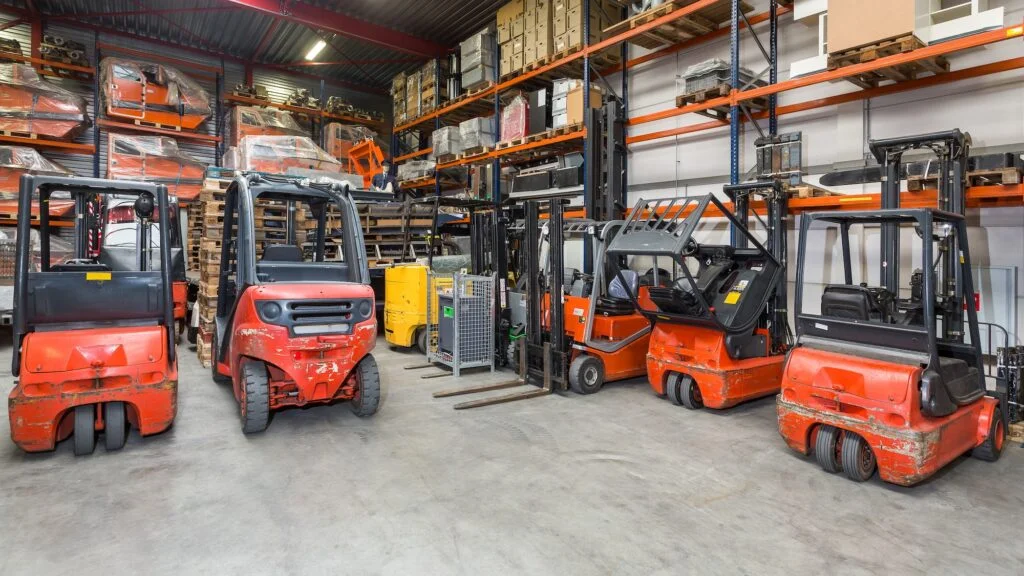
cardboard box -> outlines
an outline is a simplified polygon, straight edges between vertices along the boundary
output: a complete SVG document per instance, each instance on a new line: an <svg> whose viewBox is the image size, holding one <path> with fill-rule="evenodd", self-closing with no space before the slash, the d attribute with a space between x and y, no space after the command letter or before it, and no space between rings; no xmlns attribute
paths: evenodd
<svg viewBox="0 0 1024 576"><path fill-rule="evenodd" d="M891 38L914 34L915 28L916 5L923 0L828 0L827 34L829 54L833 54Z"/></svg>
<svg viewBox="0 0 1024 576"><path fill-rule="evenodd" d="M552 25L552 32L553 36L558 36L564 34L567 30L567 14L564 12L560 13L556 13L553 18Z"/></svg>
<svg viewBox="0 0 1024 576"><path fill-rule="evenodd" d="M523 53L513 54L512 65L512 70L521 70L524 66L524 57Z"/></svg>
<svg viewBox="0 0 1024 576"><path fill-rule="evenodd" d="M518 17L522 17L524 10L524 0L512 0L507 3L498 9L496 17L496 21L498 25L512 21Z"/></svg>
<svg viewBox="0 0 1024 576"><path fill-rule="evenodd" d="M513 55L511 49L505 50L506 46L510 47L512 46L503 44L501 48L501 59L499 68L500 70L499 74L503 76L515 71L512 67Z"/></svg>
<svg viewBox="0 0 1024 576"><path fill-rule="evenodd" d="M497 25L497 41L502 44L508 42L511 38L511 27L512 27L510 22L504 23L499 22Z"/></svg>
<svg viewBox="0 0 1024 576"><path fill-rule="evenodd" d="M583 104L583 87L581 86L570 91L567 96L566 109L567 125L582 123L584 119ZM597 109L601 107L601 103L602 93L595 87L591 87L590 96L590 100L591 108Z"/></svg>
<svg viewBox="0 0 1024 576"><path fill-rule="evenodd" d="M520 19L513 22L512 27L512 37L520 37L524 35L525 30L524 23L524 19Z"/></svg>

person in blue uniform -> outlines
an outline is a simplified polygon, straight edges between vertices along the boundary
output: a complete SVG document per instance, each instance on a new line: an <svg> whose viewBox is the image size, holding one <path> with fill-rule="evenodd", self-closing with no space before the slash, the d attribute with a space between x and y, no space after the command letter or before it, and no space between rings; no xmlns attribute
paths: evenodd
<svg viewBox="0 0 1024 576"><path fill-rule="evenodd" d="M396 179L391 173L392 162L386 159L382 164L382 172L373 176L372 181L372 187L374 191L384 192L394 194L398 191L398 187Z"/></svg>

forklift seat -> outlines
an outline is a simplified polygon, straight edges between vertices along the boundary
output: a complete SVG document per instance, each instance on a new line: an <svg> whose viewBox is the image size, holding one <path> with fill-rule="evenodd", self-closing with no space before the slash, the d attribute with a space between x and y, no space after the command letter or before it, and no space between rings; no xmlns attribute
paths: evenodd
<svg viewBox="0 0 1024 576"><path fill-rule="evenodd" d="M614 276L608 287L608 294L610 298L621 300L632 300L632 294L636 294L639 286L639 277L638 273L632 270L622 270L621 277L618 275ZM625 279L626 285L621 281Z"/></svg>
<svg viewBox="0 0 1024 576"><path fill-rule="evenodd" d="M938 366L927 368L921 378L921 409L924 414L931 417L942 417L954 413L959 407L971 404L985 395L986 391L983 378L976 367L970 366L962 359L940 356Z"/></svg>
<svg viewBox="0 0 1024 576"><path fill-rule="evenodd" d="M865 286L837 285L827 285L824 291L821 302L821 314L825 316L860 321L883 321L884 314L879 305L877 294Z"/></svg>
<svg viewBox="0 0 1024 576"><path fill-rule="evenodd" d="M263 254L260 260L274 262L293 262L300 263L304 261L303 253L301 247L294 245L270 245L265 247Z"/></svg>

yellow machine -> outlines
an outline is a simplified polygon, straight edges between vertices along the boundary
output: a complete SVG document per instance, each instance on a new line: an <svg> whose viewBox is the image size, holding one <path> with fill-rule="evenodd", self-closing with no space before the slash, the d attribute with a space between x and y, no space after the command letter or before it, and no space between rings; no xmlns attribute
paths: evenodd
<svg viewBox="0 0 1024 576"><path fill-rule="evenodd" d="M384 329L387 342L392 345L406 348L416 346L422 353L426 353L427 291L427 266L419 264L397 265L385 270L385 288Z"/></svg>
<svg viewBox="0 0 1024 576"><path fill-rule="evenodd" d="M415 346L425 355L427 348L427 265L411 263L394 266L385 270L385 289L384 328L386 340L390 345L408 348ZM451 278L439 278L436 282L439 287L451 286ZM433 317L437 314L435 297L433 304Z"/></svg>

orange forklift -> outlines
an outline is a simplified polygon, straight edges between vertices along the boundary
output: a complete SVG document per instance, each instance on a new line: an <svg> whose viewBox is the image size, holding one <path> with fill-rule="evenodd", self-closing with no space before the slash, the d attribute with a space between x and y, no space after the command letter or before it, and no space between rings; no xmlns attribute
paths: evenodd
<svg viewBox="0 0 1024 576"><path fill-rule="evenodd" d="M253 174L237 175L226 192L223 242L212 355L213 380L231 383L240 408L241 426L244 434L265 431L274 410L347 401L358 416L370 416L377 411L381 391L377 364L371 353L376 343L375 303L361 228L354 199L356 193L376 198L372 193L350 191L348 183L310 184L294 179ZM256 199L286 204L290 215L286 243L262 243L255 228ZM328 229L328 210L334 208L341 216ZM327 258L327 242L339 247L336 257ZM301 211L312 215L311 227L296 217Z"/></svg>
<svg viewBox="0 0 1024 576"><path fill-rule="evenodd" d="M734 210L730 210L713 195L638 202L625 226L608 248L609 261L618 267L617 274L622 286L630 286L629 275L634 273L621 267L619 257L652 257L656 276L662 263L672 262L669 286L656 281L645 294L635 289L629 291L635 306L654 324L646 360L648 380L655 393L689 409L709 408L722 409L778 392L789 339L789 328L786 312L786 249L785 234L786 195L777 181L764 181L725 186L724 191L733 200ZM703 216L711 209L727 218L735 237L730 245L700 244L694 236ZM761 220L768 236L765 245L750 231L751 197L763 197L768 220Z"/></svg>
<svg viewBox="0 0 1024 576"><path fill-rule="evenodd" d="M786 362L782 390L777 399L779 432L793 450L811 455L827 473L842 472L853 481L867 481L877 470L882 481L908 486L919 483L965 453L990 462L999 458L1006 440L1006 381L997 380L994 391L986 387L965 216L965 182L970 136L956 131L871 142L871 149L883 168L881 211L804 214L801 220L795 305L797 341ZM939 157L939 209L900 209L901 159L904 151L928 147ZM837 238L843 264L842 283L826 283L828 266L819 280L804 269L809 261L831 259L830 238ZM864 252L853 248L869 245L877 227L881 268L874 278L857 261L864 259ZM902 275L900 241L912 240L919 267L909 275Z"/></svg>
<svg viewBox="0 0 1024 576"><path fill-rule="evenodd" d="M168 221L169 204L166 187L148 183L54 176L22 176L19 194L19 214L17 242L12 372L18 380L9 397L9 417L13 441L26 452L52 451L58 442L73 436L75 455L87 455L94 451L97 433L102 431L108 452L124 447L130 426L136 427L144 437L170 428L176 413L177 369L171 287L170 243L167 226L159 226L159 270L152 263L151 223ZM135 196L134 213L138 221L134 270L114 269L110 254L101 248L96 255L89 245L91 209L97 195ZM49 211L39 211L39 265L36 269L30 241L30 215L33 201L45 206L55 191L70 193L75 205L74 258L57 264L51 262Z"/></svg>

